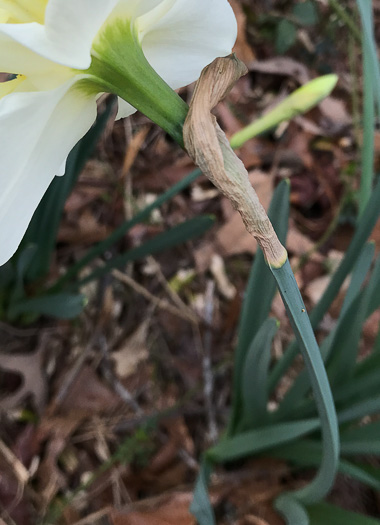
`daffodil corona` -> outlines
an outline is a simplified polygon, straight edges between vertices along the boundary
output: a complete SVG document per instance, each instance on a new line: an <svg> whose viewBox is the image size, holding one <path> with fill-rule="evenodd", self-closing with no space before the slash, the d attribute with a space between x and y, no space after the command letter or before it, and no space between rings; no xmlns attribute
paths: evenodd
<svg viewBox="0 0 380 525"><path fill-rule="evenodd" d="M96 117L96 102L100 93L109 92L119 96L118 118L126 117L139 109L169 133L180 143L182 139L181 129L188 107L173 90L197 80L202 69L215 58L230 53L236 37L236 22L228 0L0 0L0 71L14 75L12 80L0 84L0 264L6 262L16 250L39 202L54 176L64 174L67 154L92 125Z"/></svg>

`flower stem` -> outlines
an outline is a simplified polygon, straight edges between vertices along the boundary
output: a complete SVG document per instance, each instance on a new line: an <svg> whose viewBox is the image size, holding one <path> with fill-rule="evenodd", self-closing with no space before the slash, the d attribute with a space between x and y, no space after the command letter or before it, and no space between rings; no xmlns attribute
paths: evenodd
<svg viewBox="0 0 380 525"><path fill-rule="evenodd" d="M86 71L90 76L89 88L91 89L91 84L102 91L116 94L145 115L162 128L179 144L183 147L183 125L188 112L188 106L180 97L158 74L148 62L133 27L128 23L121 21L112 25L112 29L106 28L93 47L91 67Z"/></svg>

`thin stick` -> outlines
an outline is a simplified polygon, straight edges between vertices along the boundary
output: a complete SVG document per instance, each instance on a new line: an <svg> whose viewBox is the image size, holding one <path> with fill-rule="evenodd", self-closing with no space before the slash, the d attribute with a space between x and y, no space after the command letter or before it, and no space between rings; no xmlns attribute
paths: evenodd
<svg viewBox="0 0 380 525"><path fill-rule="evenodd" d="M152 304L160 309L165 310L174 315L181 318L187 322L196 323L198 322L195 315L187 312L183 312L176 307L170 304L167 300L158 298L152 294L145 288L139 284L133 279L124 273L118 270L114 269L111 274L117 279L122 282L147 299Z"/></svg>

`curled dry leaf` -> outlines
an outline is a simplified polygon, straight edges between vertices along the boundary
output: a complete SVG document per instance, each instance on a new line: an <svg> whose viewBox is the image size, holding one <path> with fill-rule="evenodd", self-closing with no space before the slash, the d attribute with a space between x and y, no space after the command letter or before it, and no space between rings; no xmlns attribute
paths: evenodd
<svg viewBox="0 0 380 525"><path fill-rule="evenodd" d="M246 228L256 239L263 251L268 263L274 267L282 266L287 257L286 251L279 241L266 213L249 181L248 174L243 164L233 151L225 135L210 112L226 95L241 76L247 72L246 66L233 55L228 57L215 59L213 63L204 69L196 86L183 132L185 146L189 155L221 192L230 199L235 209L239 211Z"/></svg>

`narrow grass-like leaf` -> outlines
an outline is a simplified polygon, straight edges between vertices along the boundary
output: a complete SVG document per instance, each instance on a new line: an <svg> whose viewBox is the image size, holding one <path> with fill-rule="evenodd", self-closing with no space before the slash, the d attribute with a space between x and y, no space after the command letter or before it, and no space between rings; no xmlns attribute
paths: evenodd
<svg viewBox="0 0 380 525"><path fill-rule="evenodd" d="M59 290L67 283L74 279L82 269L98 257L102 255L124 236L132 227L147 220L153 211L171 199L180 192L185 189L201 175L201 171L198 169L192 172L161 195L151 204L138 213L131 219L123 223L106 239L98 243L87 252L86 255L70 267L66 273L54 284L53 290Z"/></svg>
<svg viewBox="0 0 380 525"><path fill-rule="evenodd" d="M320 441L300 440L280 446L268 452L270 456L287 461L297 466L307 468L311 466L316 467L319 465L322 457L322 445ZM338 471L376 490L380 490L380 469L369 465L354 463L346 459L340 459L338 467Z"/></svg>
<svg viewBox="0 0 380 525"><path fill-rule="evenodd" d="M368 237L372 231L380 214L380 178L376 185L369 201L361 217L354 235L349 247L339 267L333 276L327 288L319 302L310 314L310 320L312 327L316 328L331 305L345 279L352 269ZM269 384L270 392L274 389L280 379L289 367L297 353L298 347L296 342L293 342L286 350L283 356L276 364L270 374Z"/></svg>
<svg viewBox="0 0 380 525"><path fill-rule="evenodd" d="M343 465L341 471L355 479L369 486L377 491L380 491L380 468L372 465L344 460L342 461Z"/></svg>
<svg viewBox="0 0 380 525"><path fill-rule="evenodd" d="M189 220L162 233L138 247L134 248L111 259L103 266L99 268L78 282L78 286L83 285L108 273L115 268L123 268L129 262L170 249L171 248L203 234L214 224L214 218L209 216L201 216Z"/></svg>
<svg viewBox="0 0 380 525"><path fill-rule="evenodd" d="M272 268L272 272L275 278L303 356L304 361L309 374L311 384L321 423L323 444L323 456L320 468L314 480L306 487L293 493L294 497L303 503L310 503L321 500L328 492L334 482L339 456L339 440L338 427L334 404L327 376L315 337L300 293L288 260L281 268L276 269Z"/></svg>
<svg viewBox="0 0 380 525"><path fill-rule="evenodd" d="M372 10L372 2L365 0L357 0L357 3L361 18L363 30L363 37L365 45L368 47L368 53L370 61L370 67L371 71L370 73L374 80L374 91L376 99L378 114L380 117L380 68L374 31L373 15Z"/></svg>
<svg viewBox="0 0 380 525"><path fill-rule="evenodd" d="M338 322L334 329L330 332L321 345L320 351L322 359L326 362L332 351L340 356L344 355L345 351L350 347L356 352L360 336L362 323L356 322L358 310L363 297L363 293L354 299L343 314L339 318ZM296 418L303 417L307 414L314 413L315 409L315 405L313 400L308 399L302 402L302 400L310 390L311 385L307 370L303 370L297 377L281 402L279 408L271 416L272 421L278 421L288 417ZM297 407L302 407L300 412ZM354 345L356 340L356 347Z"/></svg>
<svg viewBox="0 0 380 525"><path fill-rule="evenodd" d="M365 425L348 429L342 432L341 439L341 450L343 455L364 455L369 454L380 455L380 421L376 421Z"/></svg>
<svg viewBox="0 0 380 525"><path fill-rule="evenodd" d="M380 491L380 469L373 468L372 471L370 465L357 464L344 459L340 461L339 466L339 471L344 474L360 482L377 491Z"/></svg>
<svg viewBox="0 0 380 525"><path fill-rule="evenodd" d="M346 349L341 346L337 349L334 345L334 352L328 365L329 379L335 383L340 380L344 388L347 384L347 381L355 372L357 368L356 362L357 358L357 351L362 327L365 321L380 305L380 258L378 258L367 286L361 293L360 302L356 310L351 317L352 326L348 330L347 335L352 334L347 342Z"/></svg>
<svg viewBox="0 0 380 525"><path fill-rule="evenodd" d="M263 451L301 437L311 432L320 426L320 421L317 419L278 424L251 431L241 433L231 438L225 438L206 452L206 456L211 462L222 463L257 454Z"/></svg>
<svg viewBox="0 0 380 525"><path fill-rule="evenodd" d="M35 256L37 251L37 245L31 244L25 247L20 251L18 256L16 260L15 279L12 290L10 295L9 302L10 307L20 301L25 297L25 284L26 276L27 272L30 267ZM14 320L12 316L10 316L10 320Z"/></svg>
<svg viewBox="0 0 380 525"><path fill-rule="evenodd" d="M257 427L261 427L267 424L267 409L268 397L267 380L269 365L271 357L271 347L274 336L278 328L278 323L274 318L269 318L264 323L257 333L250 346L243 369L242 380L242 392L243 412L242 429L247 429Z"/></svg>
<svg viewBox="0 0 380 525"><path fill-rule="evenodd" d="M309 525L309 519L308 514L304 506L298 502L295 498L292 497L291 493L285 493L276 498L274 506L284 517L288 525Z"/></svg>
<svg viewBox="0 0 380 525"><path fill-rule="evenodd" d="M367 357L358 363L357 363L355 371L355 379L372 372L372 371L380 368L380 331L379 329L372 351L372 353Z"/></svg>
<svg viewBox="0 0 380 525"><path fill-rule="evenodd" d="M211 464L205 459L203 459L200 464L200 468L195 487L192 503L190 507L190 511L196 518L199 525L215 525L216 523L208 492L208 482L211 470Z"/></svg>
<svg viewBox="0 0 380 525"><path fill-rule="evenodd" d="M354 420L363 418L364 416L368 416L376 413L380 413L380 395L376 395L378 396L368 398L363 401L357 403L349 406L345 409L339 410L338 413L338 419L339 423L349 422Z"/></svg>
<svg viewBox="0 0 380 525"><path fill-rule="evenodd" d="M70 153L67 160L65 173L64 177L55 177L40 203L34 215L22 242L21 247L34 242L38 246L38 250L28 271L27 280L32 282L46 274L49 270L50 258L55 246L59 226L65 203L75 184L86 162L92 153L102 133L114 106L114 98L110 97L107 102L106 109L99 115L95 124Z"/></svg>
<svg viewBox="0 0 380 525"><path fill-rule="evenodd" d="M349 286L347 291L345 297L340 314L340 317L344 315L344 314L358 294L370 269L375 252L375 244L373 241L366 244L360 254L353 270Z"/></svg>
<svg viewBox="0 0 380 525"><path fill-rule="evenodd" d="M310 525L354 525L380 525L380 521L379 520L350 511L344 510L334 505L325 503L320 503L315 505L307 507L308 514L310 519Z"/></svg>
<svg viewBox="0 0 380 525"><path fill-rule="evenodd" d="M235 351L233 389L233 398L231 415L227 432L229 436L233 435L242 416L241 411L242 404L241 393L241 379L247 352L252 341L260 327L265 321L269 315L274 296L277 289L275 281L264 259L262 251L258 249L251 269L241 313L238 334L238 344ZM288 228L289 210L289 193L290 189L288 181L282 181L277 187L273 195L269 209L268 215L281 242L285 245Z"/></svg>
<svg viewBox="0 0 380 525"><path fill-rule="evenodd" d="M61 294L51 295L47 295L23 300L11 306L8 313L9 317L15 318L22 314L29 313L48 316L60 319L72 319L78 316L82 311L86 303L86 299L83 295L62 293Z"/></svg>
<svg viewBox="0 0 380 525"><path fill-rule="evenodd" d="M362 328L365 320L371 294L368 286L353 303L347 311L347 315L344 316L346 323L343 323L343 327L348 327L346 332L341 330L334 339L333 350L331 353L327 366L328 376L334 390L337 384L346 384L350 379L354 373Z"/></svg>
<svg viewBox="0 0 380 525"><path fill-rule="evenodd" d="M369 317L380 305L380 257L378 257L374 266L370 280L368 284L367 288L370 294L369 302L366 308L366 317Z"/></svg>
<svg viewBox="0 0 380 525"><path fill-rule="evenodd" d="M15 278L15 270L12 261L8 261L8 262L1 266L0 269L0 291L3 292L5 288L6 288L11 285Z"/></svg>
<svg viewBox="0 0 380 525"><path fill-rule="evenodd" d="M363 42L363 134L361 152L361 171L359 195L359 210L360 214L363 212L371 194L373 184L374 164L374 147L375 125L374 94L374 86L372 69L371 50L367 39L364 35Z"/></svg>
<svg viewBox="0 0 380 525"><path fill-rule="evenodd" d="M374 367L372 370L368 370L366 373L359 376L355 376L348 382L338 386L335 390L334 395L336 403L346 406L350 403L354 403L360 400L366 399L369 397L377 394L379 390L379 375L378 368Z"/></svg>
<svg viewBox="0 0 380 525"><path fill-rule="evenodd" d="M380 441L380 420L376 420L378 421L373 421L367 424L362 425L350 428L342 432L342 441L346 442L355 440L360 439L369 439L373 438Z"/></svg>
<svg viewBox="0 0 380 525"><path fill-rule="evenodd" d="M368 465L353 463L345 459L340 461L339 471L362 483L375 490L380 491L380 469Z"/></svg>
<svg viewBox="0 0 380 525"><path fill-rule="evenodd" d="M375 247L374 243L368 243L363 250L355 266L337 324L334 329L328 335L323 342L320 349L322 357L324 361L328 358L331 352L332 348L341 347L343 352L352 341L352 331L353 325L352 320L356 315L360 300L357 298L370 266L374 253ZM296 418L298 417L296 406L306 394L310 388L310 383L306 369L299 374L281 402L277 411L272 414L272 419L276 421L280 420L291 415Z"/></svg>

